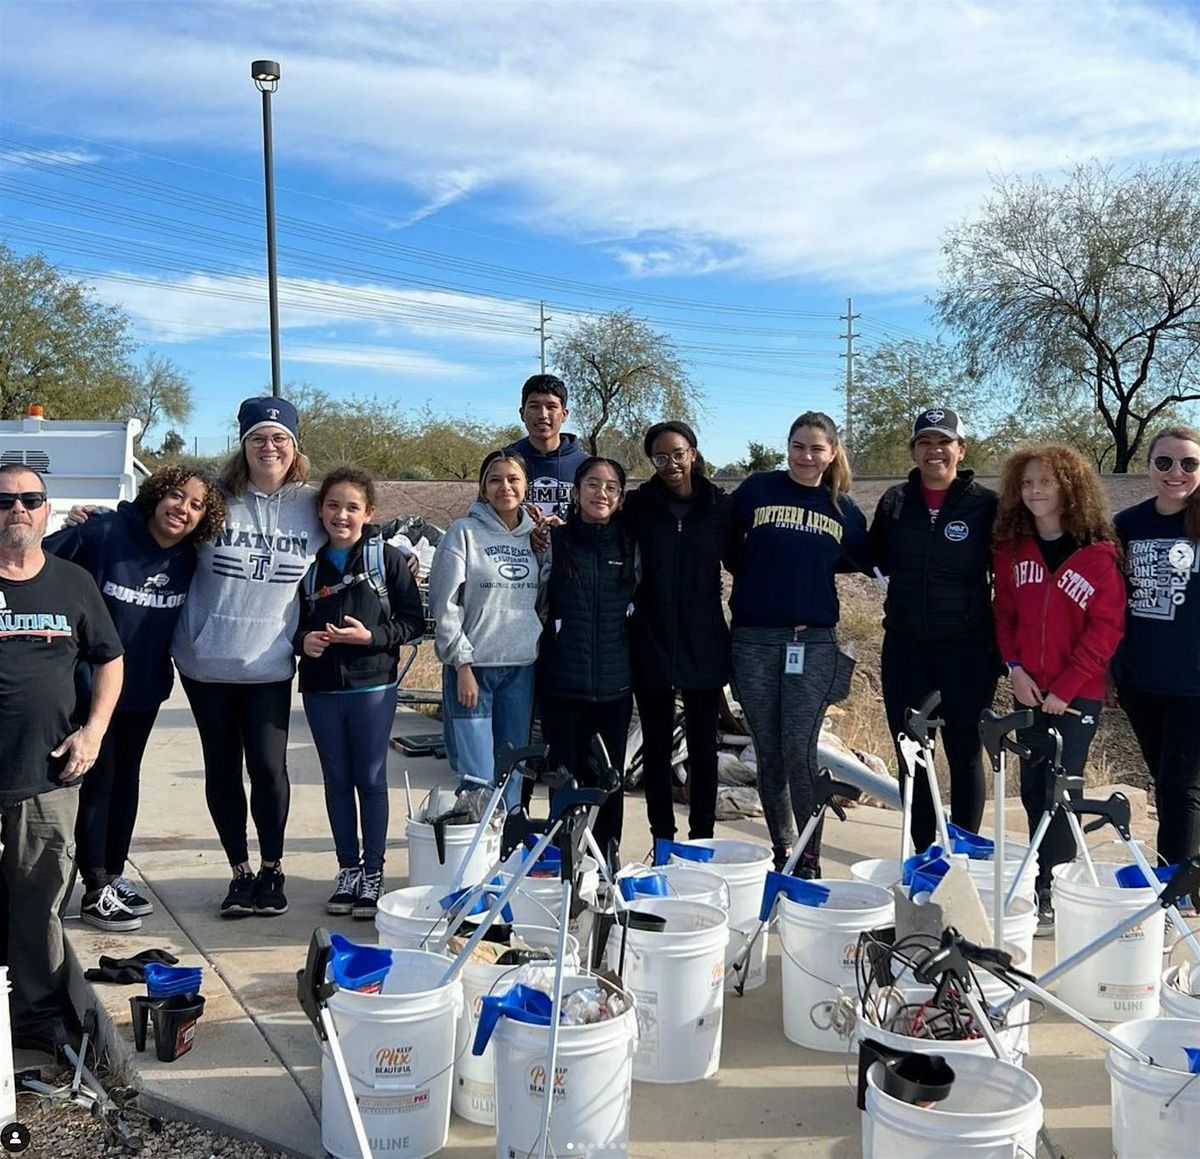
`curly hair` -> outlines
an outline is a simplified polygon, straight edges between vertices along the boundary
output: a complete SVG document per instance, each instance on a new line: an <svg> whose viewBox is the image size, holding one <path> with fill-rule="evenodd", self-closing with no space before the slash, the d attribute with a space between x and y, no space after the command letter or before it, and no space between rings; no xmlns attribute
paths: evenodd
<svg viewBox="0 0 1200 1159"><path fill-rule="evenodd" d="M156 508L169 491L182 488L192 478L198 479L204 487L204 513L197 526L186 538L199 542L206 542L214 539L224 526L226 515L225 501L219 486L214 480L200 470L180 465L162 467L149 476L141 485L133 502L135 507L143 513L148 520L153 517Z"/></svg>
<svg viewBox="0 0 1200 1159"><path fill-rule="evenodd" d="M1078 451L1064 444L1045 443L1020 447L1008 457L1003 466L999 487L999 504L993 530L993 541L995 545L1035 535L1034 519L1022 500L1021 487L1023 476L1030 463L1040 460L1044 469L1054 476L1060 489L1062 529L1080 544L1104 541L1116 544L1117 540L1106 510L1106 499L1099 477L1094 469Z"/></svg>
<svg viewBox="0 0 1200 1159"><path fill-rule="evenodd" d="M352 465L343 464L331 468L323 477L316 498L316 507L319 512L332 486L343 483L357 487L363 494L366 508L373 510L376 506L376 490L374 477L366 469Z"/></svg>

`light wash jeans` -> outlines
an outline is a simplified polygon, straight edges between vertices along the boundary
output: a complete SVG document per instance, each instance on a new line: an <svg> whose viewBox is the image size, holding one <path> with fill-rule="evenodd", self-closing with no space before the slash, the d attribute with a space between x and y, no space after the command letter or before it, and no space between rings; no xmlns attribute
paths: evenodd
<svg viewBox="0 0 1200 1159"><path fill-rule="evenodd" d="M448 757L454 770L463 777L470 776L490 784L494 783L496 754L506 742L520 748L529 744L534 692L534 668L533 664L521 666L472 667L478 687L478 701L474 709L464 707L457 697L457 672L451 665L443 668L443 711ZM508 784L504 800L505 810L511 809L521 802L521 785L518 778Z"/></svg>

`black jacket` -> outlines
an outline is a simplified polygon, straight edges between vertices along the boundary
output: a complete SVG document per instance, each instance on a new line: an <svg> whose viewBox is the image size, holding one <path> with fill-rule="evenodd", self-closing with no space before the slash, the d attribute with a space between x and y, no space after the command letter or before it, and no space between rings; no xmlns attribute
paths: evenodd
<svg viewBox="0 0 1200 1159"><path fill-rule="evenodd" d="M656 475L628 496L622 513L640 553L640 578L634 597L634 612L630 626L635 682L657 687L692 688L717 688L727 683L730 667L730 637L721 602L721 563L728 536L730 497L707 479L693 474L694 497L682 519L670 511L671 493Z"/></svg>
<svg viewBox="0 0 1200 1159"><path fill-rule="evenodd" d="M881 497L869 532L878 566L889 578L884 625L887 631L920 643L959 645L979 642L994 645L994 630L991 603L991 534L997 506L997 494L975 482L971 470L962 470L951 485L936 519L932 521L921 491L919 470L914 469L906 482L889 488Z"/></svg>
<svg viewBox="0 0 1200 1159"><path fill-rule="evenodd" d="M424 632L425 618L420 596L403 556L393 547L384 546L384 571L390 606L390 618L384 618L382 603L371 584L366 579L322 597L321 588L340 585L344 572L333 567L327 556L328 546L321 547L311 567L317 571L314 599L307 598L308 580L302 581L298 593L300 616L294 643L299 660L300 689L305 692L339 692L370 688L396 682L398 646L421 638ZM307 632L323 629L328 622L341 627L346 614L357 619L372 632L370 644L331 644L318 659L303 655L303 637ZM350 551L345 574L362 574L362 539ZM363 533L364 539L377 530L368 524Z"/></svg>
<svg viewBox="0 0 1200 1159"><path fill-rule="evenodd" d="M607 525L586 524L574 513L565 525L551 531L551 572L547 587L548 617L542 646L541 675L546 695L600 701L616 700L632 692L627 615L634 589L633 545L618 513Z"/></svg>

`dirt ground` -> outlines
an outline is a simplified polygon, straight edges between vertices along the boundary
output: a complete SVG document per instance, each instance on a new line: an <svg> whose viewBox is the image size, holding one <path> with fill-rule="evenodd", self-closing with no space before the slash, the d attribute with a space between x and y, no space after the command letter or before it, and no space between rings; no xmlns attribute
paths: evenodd
<svg viewBox="0 0 1200 1159"><path fill-rule="evenodd" d="M844 640L855 640L858 660L850 698L842 705L845 714L838 720L838 732L851 747L876 753L894 770L894 754L885 719L879 677L879 663L882 640L882 594L875 582L862 576L839 576L838 585L842 606L840 634ZM463 514L477 491L470 483L421 481L379 483L379 510L383 520L401 514L419 514L442 527ZM1134 738L1120 709L1105 709L1091 750L1086 775L1089 784L1126 783L1151 790L1149 777ZM1112 511L1119 510L1146 497L1149 492L1145 476L1111 476L1103 479ZM417 659L404 683L406 688L440 688L440 670L429 642L422 645ZM853 497L870 519L880 495L895 479L869 478L855 481ZM1001 681L996 703L996 711L1008 711L1007 682ZM727 490L736 486L737 480L721 481Z"/></svg>

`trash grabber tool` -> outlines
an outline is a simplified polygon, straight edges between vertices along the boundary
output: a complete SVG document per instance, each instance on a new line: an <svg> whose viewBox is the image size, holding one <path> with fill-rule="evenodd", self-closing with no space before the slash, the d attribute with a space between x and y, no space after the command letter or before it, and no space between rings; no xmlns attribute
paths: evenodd
<svg viewBox="0 0 1200 1159"><path fill-rule="evenodd" d="M944 809L937 779L934 755L934 730L944 727L945 721L932 715L941 702L941 691L933 690L918 707L905 709L904 728L906 734L920 745L922 761L924 765L936 821L938 836L943 848L948 851L951 847Z"/></svg>
<svg viewBox="0 0 1200 1159"><path fill-rule="evenodd" d="M814 783L817 802L780 873L783 877L790 876L808 843L816 831L827 808L831 809L840 820L846 821L846 813L837 798L858 801L862 792L848 783L834 780L827 769L821 769ZM778 888L772 893L769 883L764 889L764 898L759 923L743 948L731 964L731 968L737 979L734 988L739 997L744 996L750 958L755 944L770 921L778 898Z"/></svg>
<svg viewBox="0 0 1200 1159"><path fill-rule="evenodd" d="M318 926L312 933L305 966L297 972L297 995L300 1006L313 1025L320 1040L328 1043L339 1085L348 1113L361 1159L372 1159L372 1152L365 1130L335 1025L327 1003L329 997L336 991L336 984L326 978L328 966L333 951L328 931Z"/></svg>
<svg viewBox="0 0 1200 1159"><path fill-rule="evenodd" d="M904 732L897 734L896 740L897 748L900 759L899 765L902 817L902 825L900 858L903 864L914 852L911 832L912 820L913 795L917 764L922 747Z"/></svg>
<svg viewBox="0 0 1200 1159"><path fill-rule="evenodd" d="M564 874L562 885L561 913L564 919L560 922L553 987L548 1043L548 1059L546 1069L540 1131L540 1159L547 1159L549 1144L550 1121L552 1116L560 1023L563 994L563 980L568 932L568 922L565 918L569 911L572 891L572 880Z"/></svg>
<svg viewBox="0 0 1200 1159"><path fill-rule="evenodd" d="M1004 948L1005 891L1003 879L1005 866L1006 754L1011 752L1026 760L1032 755L1026 747L1018 743L1011 734L1019 728L1030 728L1033 723L1033 709L1025 708L1002 716L989 709L981 714L978 729L982 746L989 757L994 775L994 898L993 941L998 950Z"/></svg>

